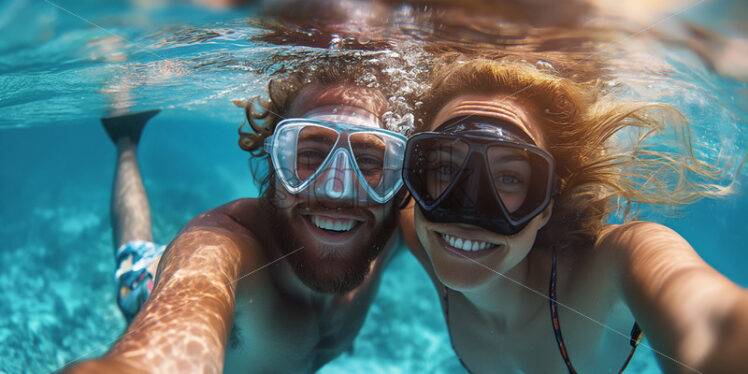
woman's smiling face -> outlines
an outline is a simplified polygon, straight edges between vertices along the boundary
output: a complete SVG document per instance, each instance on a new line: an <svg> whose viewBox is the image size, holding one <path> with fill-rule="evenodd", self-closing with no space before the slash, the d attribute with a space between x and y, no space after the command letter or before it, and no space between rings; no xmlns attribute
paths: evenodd
<svg viewBox="0 0 748 374"><path fill-rule="evenodd" d="M415 225L417 234L431 261L436 274L443 283L453 289L465 290L483 285L509 271L526 258L533 246L537 232L547 223L552 211L552 203L545 210L533 218L521 231L514 235L505 235L466 223L440 223L426 220L420 208L415 209ZM540 149L546 149L545 138L537 125L537 121L527 105L503 95L461 95L446 104L438 113L428 130L432 131L445 122L453 118L472 115L493 117L515 125L529 136ZM485 155L490 160L496 158L504 160L501 175L494 177L494 186L508 212L512 212L519 208L527 195L529 186L522 183L529 180L530 167L520 151L505 149L498 149Z"/></svg>

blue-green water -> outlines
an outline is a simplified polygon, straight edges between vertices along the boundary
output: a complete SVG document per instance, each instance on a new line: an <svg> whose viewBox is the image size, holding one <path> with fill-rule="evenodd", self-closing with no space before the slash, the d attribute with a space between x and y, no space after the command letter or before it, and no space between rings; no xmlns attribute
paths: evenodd
<svg viewBox="0 0 748 374"><path fill-rule="evenodd" d="M246 23L246 11L212 13L183 4L137 10L124 1L103 7L93 2L56 2L5 1L0 3L0 252L0 373L44 373L57 370L70 360L101 355L126 327L115 301L114 264L109 216L109 197L114 169L114 149L98 121L112 103L129 106L131 110L164 108L163 112L149 123L139 147L140 163L152 210L155 241L167 244L189 219L208 209L237 198L257 196L257 188L249 171L247 154L238 148L236 130L244 115L230 100L250 97L266 86L271 56L292 52L315 53L314 48L274 46L248 40L260 30ZM419 265L407 254L401 254L389 268L352 353L344 355L323 368L323 373L464 373L450 346L436 293ZM702 66L685 51L665 51L657 58L675 69L663 80L623 72L619 79L641 96L659 95L691 117L698 151L716 161L723 154L746 154L746 83L719 77ZM678 218L652 217L679 231L710 264L737 283L748 287L748 251L744 238L748 214L748 194L741 192L724 200L703 201L690 207ZM631 373L658 372L651 350L641 347L629 369ZM214 30L218 36L205 40L203 30ZM57 6L61 6L96 24L87 23ZM112 58L112 50L124 55Z"/></svg>

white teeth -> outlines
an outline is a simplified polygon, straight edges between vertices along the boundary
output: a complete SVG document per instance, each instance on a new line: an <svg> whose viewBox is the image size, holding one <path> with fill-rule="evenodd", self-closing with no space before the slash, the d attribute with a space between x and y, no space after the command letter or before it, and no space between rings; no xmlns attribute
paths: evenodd
<svg viewBox="0 0 748 374"><path fill-rule="evenodd" d="M312 215L311 220L314 225L319 228L327 230L342 232L351 230L355 224L355 221L350 219L339 219L334 222L330 219L325 218L320 216Z"/></svg>
<svg viewBox="0 0 748 374"><path fill-rule="evenodd" d="M460 249L464 251L478 251L486 249L495 247L496 244L484 241L470 240L452 236L447 234L440 234L443 239L451 246L455 248Z"/></svg>

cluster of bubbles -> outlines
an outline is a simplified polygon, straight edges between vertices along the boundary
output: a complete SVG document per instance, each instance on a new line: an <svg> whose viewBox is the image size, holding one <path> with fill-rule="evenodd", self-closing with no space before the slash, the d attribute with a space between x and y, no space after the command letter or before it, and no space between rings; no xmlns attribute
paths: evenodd
<svg viewBox="0 0 748 374"><path fill-rule="evenodd" d="M387 51L384 55L387 68L382 71L386 76L391 92L388 98L390 109L382 115L387 129L401 133L407 136L412 134L415 129L415 114L421 103L419 99L428 87L428 61L429 54L416 44L411 46L402 46L396 50ZM370 81L368 85L372 85L371 78L377 78L372 76L362 77Z"/></svg>

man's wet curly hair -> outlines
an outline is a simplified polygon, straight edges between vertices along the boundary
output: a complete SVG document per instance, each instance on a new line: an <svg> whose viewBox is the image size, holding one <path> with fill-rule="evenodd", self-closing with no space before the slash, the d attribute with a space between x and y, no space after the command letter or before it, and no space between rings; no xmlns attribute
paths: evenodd
<svg viewBox="0 0 748 374"><path fill-rule="evenodd" d="M298 64L293 71L270 80L268 84L267 99L259 95L238 104L244 107L246 120L238 129L240 148L248 152L255 158L267 159L267 155L264 149L264 140L272 135L278 123L288 116L293 103L298 97L303 88L311 85L330 86L353 86L365 88L374 91L381 91L381 101L386 104L387 78L381 72L385 69L375 60L367 60L360 57L344 56L327 57ZM266 198L273 196L275 172L271 166L266 173L260 172L258 167L261 163L250 162L252 173L255 179L260 185L261 195ZM248 130L244 130L246 125L250 126Z"/></svg>
<svg viewBox="0 0 748 374"><path fill-rule="evenodd" d="M555 197L552 215L546 226L539 231L536 244L546 248L588 248L601 231L611 213L623 205L626 218L634 218L629 212L631 205L646 204L675 207L691 203L705 197L720 197L732 192L732 184L720 185L715 182L729 178L724 171L694 157L688 122L678 110L666 104L643 102L623 102L607 92L604 84L596 80L581 83L546 72L529 63L507 59L498 60L472 59L462 56L451 56L436 65L432 78L430 91L425 95L419 116L419 127L416 132L426 131L440 110L450 101L464 94L504 95L525 104L536 114L550 152L554 157L562 191ZM673 146L663 151L662 144L653 145L646 142L652 135L666 132ZM628 132L629 140L616 138Z"/></svg>

